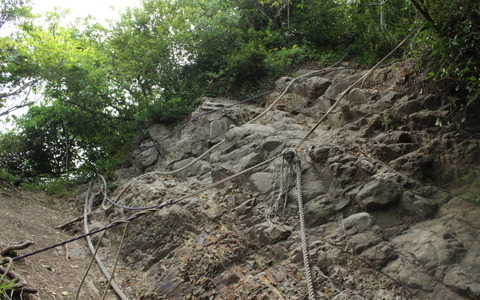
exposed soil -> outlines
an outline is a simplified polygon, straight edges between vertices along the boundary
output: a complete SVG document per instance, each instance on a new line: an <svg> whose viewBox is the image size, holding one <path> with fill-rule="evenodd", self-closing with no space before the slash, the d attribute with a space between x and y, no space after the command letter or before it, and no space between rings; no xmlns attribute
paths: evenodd
<svg viewBox="0 0 480 300"><path fill-rule="evenodd" d="M56 229L56 227L78 217L69 210L65 201L60 200L41 192L29 191L11 186L0 182L0 199L2 216L0 220L0 250L10 245L27 240L34 242L35 244L26 249L17 251L18 256L73 237L69 233ZM37 294L16 296L20 299L74 299L79 285L92 256L84 240L79 240L63 246L37 254L15 262L13 266L13 271L27 282L29 287L37 289ZM87 276L79 299L100 299L106 286L106 280L95 265ZM111 291L105 299L116 299Z"/></svg>

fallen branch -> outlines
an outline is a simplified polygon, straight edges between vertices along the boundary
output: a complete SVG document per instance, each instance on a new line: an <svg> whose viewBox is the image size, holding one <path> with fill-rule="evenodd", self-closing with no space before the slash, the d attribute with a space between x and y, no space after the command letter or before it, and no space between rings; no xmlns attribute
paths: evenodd
<svg viewBox="0 0 480 300"><path fill-rule="evenodd" d="M65 229L72 224L76 222L81 221L83 220L84 216L80 216L63 224L59 225L53 228L56 229L63 230ZM92 214L87 215L90 217L91 215Z"/></svg>
<svg viewBox="0 0 480 300"><path fill-rule="evenodd" d="M16 250L20 250L25 249L34 244L34 242L28 240L14 244L8 246L1 251L0 250L0 255L10 257L15 257L16 255Z"/></svg>

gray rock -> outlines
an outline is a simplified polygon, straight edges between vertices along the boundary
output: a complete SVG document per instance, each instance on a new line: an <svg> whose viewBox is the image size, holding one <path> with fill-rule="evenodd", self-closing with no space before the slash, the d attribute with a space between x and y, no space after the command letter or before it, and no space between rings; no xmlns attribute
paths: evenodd
<svg viewBox="0 0 480 300"><path fill-rule="evenodd" d="M403 95L402 93L394 92L395 91L391 91L389 92L378 101L383 102L392 102L392 101L400 99Z"/></svg>
<svg viewBox="0 0 480 300"><path fill-rule="evenodd" d="M433 216L436 211L437 211L439 206L437 202L433 199L424 197L417 195L410 191L408 191L403 194L400 202L400 206L410 213L412 217L414 215L416 220L423 220Z"/></svg>
<svg viewBox="0 0 480 300"><path fill-rule="evenodd" d="M329 157L329 155L331 147L329 146L323 146L315 147L315 146L309 151L309 155L312 160L312 161L323 164L326 163Z"/></svg>
<svg viewBox="0 0 480 300"><path fill-rule="evenodd" d="M347 99L351 105L356 105L365 104L370 102L373 100L377 99L379 94L378 91L374 90L355 88L353 89L352 89L348 95Z"/></svg>
<svg viewBox="0 0 480 300"><path fill-rule="evenodd" d="M370 262L370 264L374 266L379 269L386 265L386 264L392 257L393 248L386 242L383 241L378 244L372 247L367 249L359 255L364 259Z"/></svg>
<svg viewBox="0 0 480 300"><path fill-rule="evenodd" d="M450 112L448 111L433 111L426 110L422 111L410 114L410 118L414 121L418 128L427 128L435 126L435 125L439 123L436 121L441 121L441 122L448 116Z"/></svg>
<svg viewBox="0 0 480 300"><path fill-rule="evenodd" d="M255 135L254 137L258 136L271 136L275 135L275 129L269 126L262 125L258 124L245 124L245 125L233 128L227 132L226 136L227 140L232 141L245 141L246 138L250 136Z"/></svg>
<svg viewBox="0 0 480 300"><path fill-rule="evenodd" d="M153 124L148 130L148 132L153 141L158 142L156 143L164 141L170 134L170 132L167 127L161 124Z"/></svg>
<svg viewBox="0 0 480 300"><path fill-rule="evenodd" d="M400 187L398 183L390 179L389 176L376 176L375 180L371 181L364 186L356 196L356 200L362 203L367 211L377 210L378 209L383 208L396 202L400 199L402 192Z"/></svg>
<svg viewBox="0 0 480 300"><path fill-rule="evenodd" d="M326 193L326 189L323 182L313 168L307 168L302 174L301 178L302 182L302 194L304 202L306 203L313 199L314 199Z"/></svg>
<svg viewBox="0 0 480 300"><path fill-rule="evenodd" d="M413 229L404 234L396 237L392 241L400 248L403 253L408 253L418 261L424 268L427 273L433 276L442 278L445 274L446 270L453 262L457 261L459 256L461 257L465 250L462 245L458 244L455 240L447 239L440 233L428 230ZM444 228L440 230L444 232L448 230Z"/></svg>
<svg viewBox="0 0 480 300"><path fill-rule="evenodd" d="M401 99L399 103L399 111L400 111L408 115L415 113L421 110L422 105L421 104L421 100L417 99L410 100L408 97L405 97Z"/></svg>
<svg viewBox="0 0 480 300"><path fill-rule="evenodd" d="M271 192L273 188L274 184L275 177L273 176L275 175L270 172L259 172L251 175L249 179L250 181L259 192L263 194L266 194Z"/></svg>
<svg viewBox="0 0 480 300"><path fill-rule="evenodd" d="M293 228L289 226L285 225L275 224L269 222L265 222L256 225L251 229L250 236L251 238L257 245L262 246L273 244L284 240L289 237L291 233Z"/></svg>
<svg viewBox="0 0 480 300"><path fill-rule="evenodd" d="M413 138L411 133L406 131L390 131L388 132L379 134L374 140L380 143L388 144L405 143L413 143Z"/></svg>
<svg viewBox="0 0 480 300"><path fill-rule="evenodd" d="M307 98L312 99L316 99L324 94L325 94L326 90L329 88L332 83L332 81L328 79L321 77L314 76L306 80L305 85L305 92L302 94Z"/></svg>
<svg viewBox="0 0 480 300"><path fill-rule="evenodd" d="M414 292L414 295L419 296L420 299L427 299L420 296L425 294L431 295L437 283L431 276L419 270L418 266L414 265L401 256L397 257L399 258L389 262L382 270L382 271L403 283Z"/></svg>
<svg viewBox="0 0 480 300"><path fill-rule="evenodd" d="M176 162L187 158L193 155L192 147L194 138L193 136L186 135L188 136L185 136L172 147L171 148L169 152L166 163L168 165L170 165Z"/></svg>
<svg viewBox="0 0 480 300"><path fill-rule="evenodd" d="M114 179L117 181L119 181L133 178L138 176L142 174L142 172L139 168L135 166L130 166L132 167L120 169L115 171L114 174Z"/></svg>
<svg viewBox="0 0 480 300"><path fill-rule="evenodd" d="M157 162L159 155L158 151L155 147L151 147L151 148L147 150L142 152L137 156L135 158L135 163L138 167L139 169L144 170Z"/></svg>
<svg viewBox="0 0 480 300"><path fill-rule="evenodd" d="M447 286L462 294L466 294L473 299L480 299L480 282L474 279L474 276L465 271L462 267L458 265L454 265L448 269L443 281Z"/></svg>
<svg viewBox="0 0 480 300"><path fill-rule="evenodd" d="M321 225L326 223L330 221L334 217L333 210L333 204L330 198L326 196L321 196L305 204L304 210L305 216L305 222L307 227L313 227Z"/></svg>
<svg viewBox="0 0 480 300"><path fill-rule="evenodd" d="M166 188L161 179L156 178L155 174L148 178L145 178L141 181L134 181L126 191L123 194L120 200L123 205L136 207L140 207L147 206L151 204L157 204L162 202L162 200L166 193ZM122 191L122 186L119 186L114 194L115 198L121 189Z"/></svg>
<svg viewBox="0 0 480 300"><path fill-rule="evenodd" d="M347 233L347 234L352 235L369 230L375 225L374 219L373 218L369 213L364 212L360 213L354 214L343 220L342 223Z"/></svg>
<svg viewBox="0 0 480 300"><path fill-rule="evenodd" d="M224 118L219 120L215 120L210 123L210 130L209 135L210 139L210 143L214 144L217 143L223 139L226 132L229 130L231 123L228 119Z"/></svg>
<svg viewBox="0 0 480 300"><path fill-rule="evenodd" d="M367 231L356 234L350 237L349 242L349 243L352 247L354 249L355 253L361 253L365 250L382 242L382 238L380 234L380 231L378 227L374 227L371 231Z"/></svg>
<svg viewBox="0 0 480 300"><path fill-rule="evenodd" d="M284 143L280 139L274 138L267 138L267 139L262 145L262 149L268 152L269 153L276 152L276 150L279 150Z"/></svg>
<svg viewBox="0 0 480 300"><path fill-rule="evenodd" d="M337 99L338 95L347 89L349 85L349 82L343 79L334 79L333 83L331 84L323 96L328 99L335 100Z"/></svg>
<svg viewBox="0 0 480 300"><path fill-rule="evenodd" d="M264 161L263 157L260 154L256 153L251 153L246 156L240 159L236 168L234 169L237 171L241 171L253 166Z"/></svg>
<svg viewBox="0 0 480 300"><path fill-rule="evenodd" d="M126 239L122 250L122 254L129 257L134 261L140 260L144 257L151 255L155 257L154 261L157 261L164 257L174 249L175 249L178 243L185 239L190 233L195 231L192 227L195 223L185 209L177 205L171 205L164 208L155 214L148 215L142 218L142 222L134 222L129 225L129 238Z"/></svg>
<svg viewBox="0 0 480 300"><path fill-rule="evenodd" d="M198 176L202 175L210 171L211 170L210 165L207 161L200 160L193 164L189 167L182 171L178 173L181 177L186 178L184 177ZM191 157L174 163L173 166L173 170L176 170L182 168L188 164L195 160L195 158Z"/></svg>

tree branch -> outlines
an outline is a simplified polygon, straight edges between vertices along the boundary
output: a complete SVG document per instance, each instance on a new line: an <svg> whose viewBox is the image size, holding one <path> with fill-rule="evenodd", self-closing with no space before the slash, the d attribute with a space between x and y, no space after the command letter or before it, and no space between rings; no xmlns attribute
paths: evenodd
<svg viewBox="0 0 480 300"><path fill-rule="evenodd" d="M416 0L410 0L410 1L423 17L426 21L430 23L435 24L435 22L431 16L430 15L426 7L422 7Z"/></svg>

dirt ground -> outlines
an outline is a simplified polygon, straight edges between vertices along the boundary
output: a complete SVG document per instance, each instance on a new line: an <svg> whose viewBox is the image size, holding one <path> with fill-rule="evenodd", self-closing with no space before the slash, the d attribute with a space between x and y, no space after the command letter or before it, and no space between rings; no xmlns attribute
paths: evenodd
<svg viewBox="0 0 480 300"><path fill-rule="evenodd" d="M56 227L80 216L73 213L68 208L66 201L53 198L43 193L23 190L0 182L0 251L9 245L29 240L35 243L28 248L18 251L18 255L24 254L49 245L54 244L72 237L69 233L56 229ZM92 256L84 239L25 258L14 263L13 271L27 282L29 286L38 290L37 294L25 295L16 298L23 299L74 299L79 285ZM106 281L98 268L94 266L87 277L81 291L80 299L101 299L105 289ZM106 299L116 299L113 293L109 292ZM117 281L123 281L119 274Z"/></svg>

